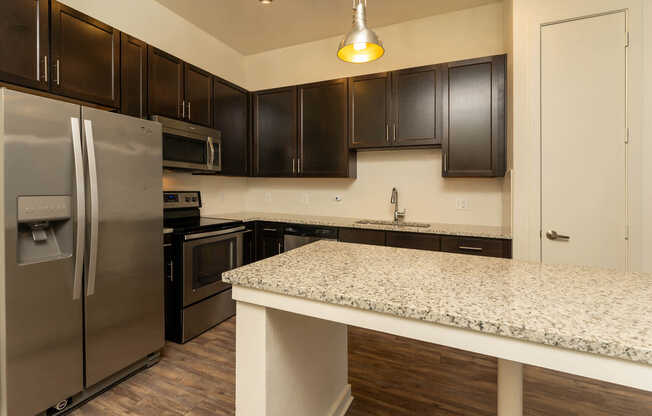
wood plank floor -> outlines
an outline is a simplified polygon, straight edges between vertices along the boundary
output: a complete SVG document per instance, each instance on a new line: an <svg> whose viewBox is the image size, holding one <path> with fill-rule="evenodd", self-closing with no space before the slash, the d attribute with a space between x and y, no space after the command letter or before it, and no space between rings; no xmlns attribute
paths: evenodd
<svg viewBox="0 0 652 416"><path fill-rule="evenodd" d="M347 416L400 416L415 415L438 416L496 416L497 361L493 358L357 328L349 327L349 375L355 400ZM234 415L235 375L235 317L184 345L168 343L158 364L132 377L71 413L75 416L104 415L165 416L183 416ZM525 416L652 416L652 394L533 367L525 367Z"/></svg>

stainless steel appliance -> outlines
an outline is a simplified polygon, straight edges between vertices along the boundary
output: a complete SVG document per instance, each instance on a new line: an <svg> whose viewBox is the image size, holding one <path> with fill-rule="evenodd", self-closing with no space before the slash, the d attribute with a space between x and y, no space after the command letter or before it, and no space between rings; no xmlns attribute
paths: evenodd
<svg viewBox="0 0 652 416"><path fill-rule="evenodd" d="M185 122L154 115L151 120L160 122L163 127L163 166L167 168L190 170L201 173L216 173L221 171L221 135L219 131Z"/></svg>
<svg viewBox="0 0 652 416"><path fill-rule="evenodd" d="M166 259L166 338L175 342L184 343L235 314L235 303L232 299L230 285L222 282L221 273L243 265L243 235L248 232L241 221L204 217L200 217L201 197L199 192L180 191L174 192L163 192L165 226L169 231L169 254Z"/></svg>
<svg viewBox="0 0 652 416"><path fill-rule="evenodd" d="M34 415L58 404L58 410L80 402L133 372L158 360L158 351L164 346L162 265L161 126L157 123L4 89L0 90L0 156L0 172L4 198L0 213L0 331L0 415Z"/></svg>
<svg viewBox="0 0 652 416"><path fill-rule="evenodd" d="M289 225L284 228L284 252L291 250L318 240L330 240L337 241L338 237L338 232L335 228L300 225Z"/></svg>

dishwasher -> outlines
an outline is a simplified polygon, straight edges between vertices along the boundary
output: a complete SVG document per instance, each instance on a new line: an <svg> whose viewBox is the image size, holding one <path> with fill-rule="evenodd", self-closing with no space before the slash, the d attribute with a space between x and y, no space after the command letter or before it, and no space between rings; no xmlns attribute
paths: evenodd
<svg viewBox="0 0 652 416"><path fill-rule="evenodd" d="M286 252L298 247L320 240L330 240L337 241L338 235L338 230L335 228L298 225L289 225L284 228L284 251Z"/></svg>

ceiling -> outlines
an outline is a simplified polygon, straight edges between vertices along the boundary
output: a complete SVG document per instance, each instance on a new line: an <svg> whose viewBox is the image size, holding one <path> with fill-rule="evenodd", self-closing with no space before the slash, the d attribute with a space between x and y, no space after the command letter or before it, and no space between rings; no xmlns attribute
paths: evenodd
<svg viewBox="0 0 652 416"><path fill-rule="evenodd" d="M161 4L207 32L244 55L248 55L301 43L342 35L350 29L352 20L352 0L274 0L273 4L265 5L256 0L156 0ZM501 0L368 0L368 20L370 27L374 28L434 15L496 2Z"/></svg>

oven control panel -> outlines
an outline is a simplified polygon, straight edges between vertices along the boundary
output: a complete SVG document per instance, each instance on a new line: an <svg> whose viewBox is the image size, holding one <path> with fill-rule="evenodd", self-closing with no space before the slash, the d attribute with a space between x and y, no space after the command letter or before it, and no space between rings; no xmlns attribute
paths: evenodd
<svg viewBox="0 0 652 416"><path fill-rule="evenodd" d="M163 191L163 197L164 209L183 208L197 208L201 207L201 197L199 191Z"/></svg>

